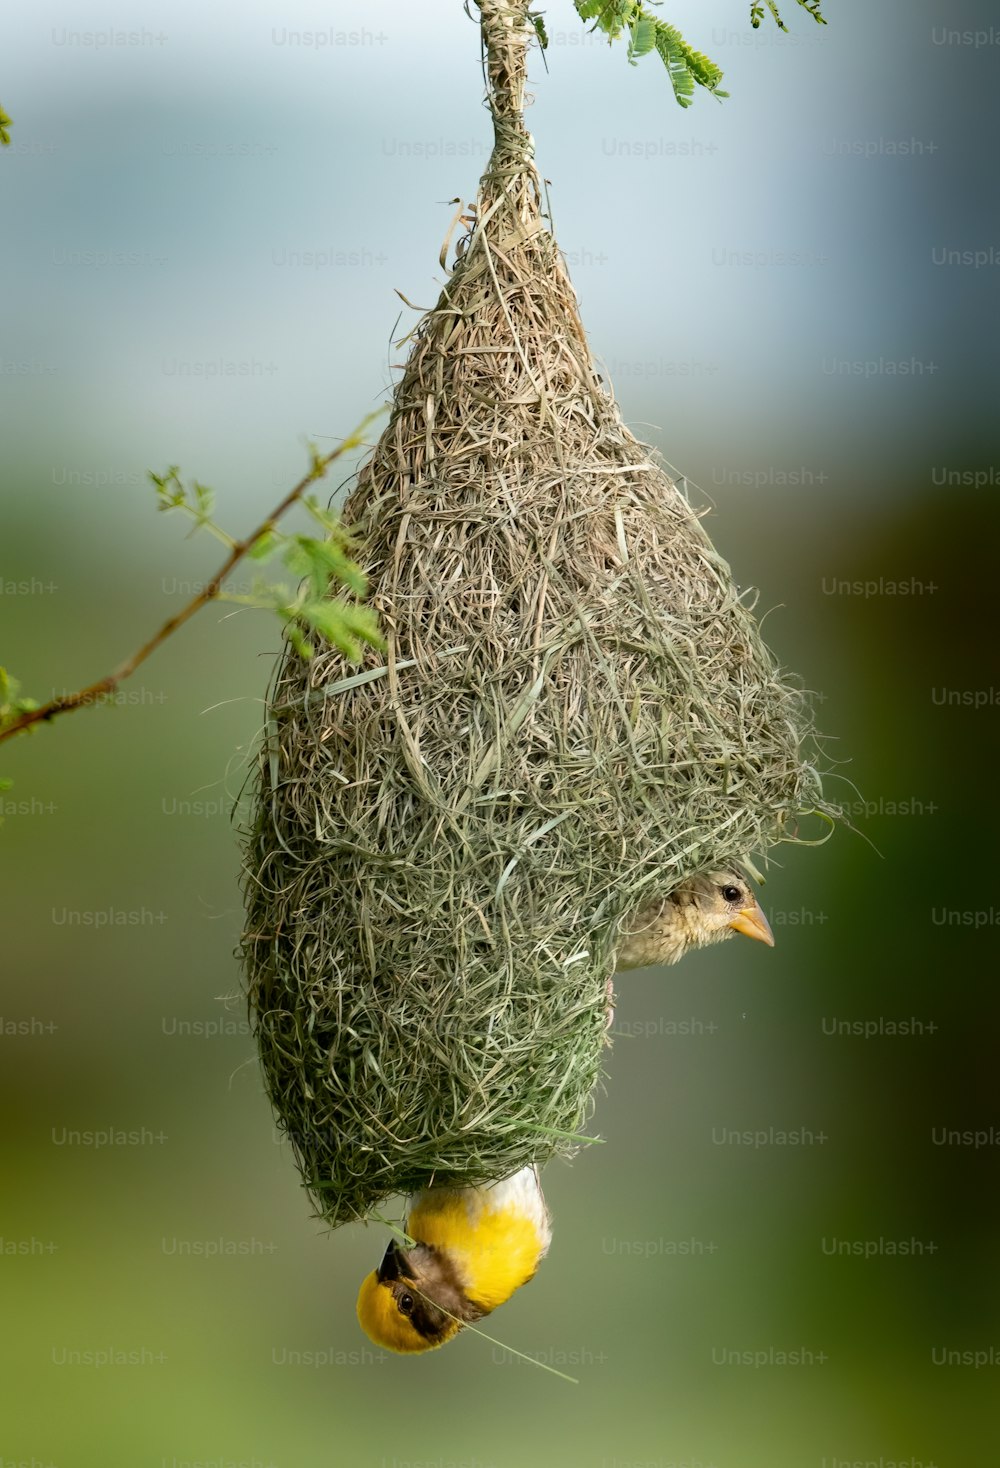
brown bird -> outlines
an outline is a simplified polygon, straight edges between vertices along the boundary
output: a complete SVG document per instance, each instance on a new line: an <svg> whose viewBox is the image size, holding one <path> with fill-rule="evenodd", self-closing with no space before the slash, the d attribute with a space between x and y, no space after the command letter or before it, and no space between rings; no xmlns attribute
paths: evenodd
<svg viewBox="0 0 1000 1468"><path fill-rule="evenodd" d="M747 877L733 870L728 869L702 874L687 880L665 898L643 906L622 925L622 936L617 952L617 970L677 963L688 951L723 941L737 932L774 946L774 938L766 917L752 892Z"/></svg>

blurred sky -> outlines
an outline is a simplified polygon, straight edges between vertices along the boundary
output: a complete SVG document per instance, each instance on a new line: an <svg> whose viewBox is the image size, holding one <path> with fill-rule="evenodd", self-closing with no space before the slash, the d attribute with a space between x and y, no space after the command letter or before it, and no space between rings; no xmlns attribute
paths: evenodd
<svg viewBox="0 0 1000 1468"><path fill-rule="evenodd" d="M0 1275L8 1359L0 1372L0 1464L223 1465L515 1468L844 1468L983 1468L997 1456L997 910L992 755L1000 697L987 592L995 579L998 220L992 183L1000 28L987 4L828 0L826 29L784 0L790 34L750 30L743 0L664 4L662 13L724 68L731 99L678 109L655 57L632 69L552 0L548 68L533 57L530 125L589 334L631 425L711 500L710 532L743 584L759 585L768 640L820 695L819 717L859 828L818 849L782 848L763 897L779 942L773 952L740 942L620 982L616 1042L594 1124L606 1143L548 1174L556 1244L533 1285L491 1320L491 1333L582 1378L574 1389L469 1336L426 1360L392 1360L369 1348L354 1319L356 1284L382 1248L377 1229L321 1230L274 1133L238 998L239 858L230 820L279 636L260 613L204 611L123 688L119 707L83 712L4 749L0 1050L7 1177L0 1191ZM4 17L0 101L15 120L4 169L0 658L39 700L103 675L214 571L219 549L156 514L145 471L172 464L216 487L223 524L244 533L299 477L308 439L328 448L383 398L405 332L440 289L438 254L458 198L471 199L490 148L475 29L456 0L365 6L33 5Z"/></svg>

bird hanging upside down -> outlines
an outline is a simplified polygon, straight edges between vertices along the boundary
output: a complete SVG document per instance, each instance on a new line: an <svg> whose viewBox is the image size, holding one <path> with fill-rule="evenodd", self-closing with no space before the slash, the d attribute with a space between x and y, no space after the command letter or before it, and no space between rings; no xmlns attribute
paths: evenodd
<svg viewBox="0 0 1000 1468"><path fill-rule="evenodd" d="M536 1167L530 1166L495 1184L480 1188L427 1187L412 1198L405 1231L415 1242L411 1247L390 1243L378 1268L363 1280L357 1303L359 1322L375 1344L400 1353L421 1352L441 1345L457 1334L463 1325L483 1318L532 1278L551 1241L550 1222Z"/></svg>
<svg viewBox="0 0 1000 1468"><path fill-rule="evenodd" d="M639 908L631 918L622 924L622 936L617 950L616 965L618 970L676 963L689 951L723 941L737 932L774 946L774 938L768 921L751 890L746 876L727 869L699 875L684 882L665 898Z"/></svg>

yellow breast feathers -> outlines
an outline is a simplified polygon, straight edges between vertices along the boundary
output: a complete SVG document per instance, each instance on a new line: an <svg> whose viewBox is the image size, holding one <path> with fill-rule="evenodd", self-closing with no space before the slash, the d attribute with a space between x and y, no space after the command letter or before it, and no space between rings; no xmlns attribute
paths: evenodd
<svg viewBox="0 0 1000 1468"><path fill-rule="evenodd" d="M431 1188L415 1196L406 1227L413 1239L432 1245L449 1255L461 1272L468 1297L487 1311L505 1302L517 1288L531 1278L550 1243L551 1231L547 1211L534 1168L527 1168L500 1183L484 1188Z"/></svg>

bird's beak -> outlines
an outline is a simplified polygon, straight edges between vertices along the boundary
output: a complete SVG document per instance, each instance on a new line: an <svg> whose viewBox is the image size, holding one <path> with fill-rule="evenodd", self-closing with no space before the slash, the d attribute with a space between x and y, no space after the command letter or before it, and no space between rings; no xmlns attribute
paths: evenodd
<svg viewBox="0 0 1000 1468"><path fill-rule="evenodd" d="M400 1251L395 1241L391 1241L387 1246L381 1262L375 1272L378 1283L400 1279L403 1261Z"/></svg>
<svg viewBox="0 0 1000 1468"><path fill-rule="evenodd" d="M740 909L728 925L737 932L754 939L765 942L769 946L774 946L774 937L766 916L758 903L754 901L753 905Z"/></svg>

